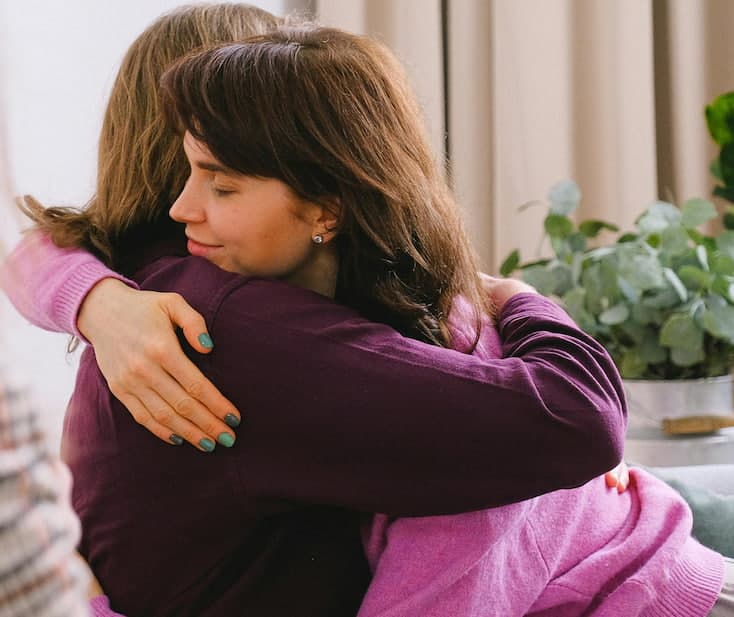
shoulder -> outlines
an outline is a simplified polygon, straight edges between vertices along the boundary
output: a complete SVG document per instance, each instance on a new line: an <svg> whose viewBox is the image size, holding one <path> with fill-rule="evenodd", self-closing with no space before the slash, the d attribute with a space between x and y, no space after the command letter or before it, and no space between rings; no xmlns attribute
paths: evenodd
<svg viewBox="0 0 734 617"><path fill-rule="evenodd" d="M243 320L277 323L283 325L294 322L308 330L311 322L320 325L359 318L357 312L317 293L278 280L244 276L226 271L199 257L169 257L159 258L140 270L135 277L141 289L164 292L173 292L181 294L191 306L201 313L210 325L234 323L241 325Z"/></svg>

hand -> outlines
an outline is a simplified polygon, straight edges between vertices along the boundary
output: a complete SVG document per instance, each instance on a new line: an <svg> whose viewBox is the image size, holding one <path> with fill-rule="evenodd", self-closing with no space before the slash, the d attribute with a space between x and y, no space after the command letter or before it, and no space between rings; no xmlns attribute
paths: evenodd
<svg viewBox="0 0 734 617"><path fill-rule="evenodd" d="M605 474L606 485L610 488L616 488L618 493L625 492L629 485L630 479L629 470L625 462L621 461L617 467Z"/></svg>
<svg viewBox="0 0 734 617"><path fill-rule="evenodd" d="M209 353L212 347L203 318L178 294L137 291L115 279L108 278L101 281L89 292L81 308L77 321L79 330L93 345L99 367L113 393L125 406L137 421L166 443L180 445L184 439L202 451L211 451L217 441L231 447L235 438L230 426L238 426L240 413L215 387L183 353L175 333L175 326L181 327L188 342L200 353Z"/></svg>
<svg viewBox="0 0 734 617"><path fill-rule="evenodd" d="M538 293L533 287L517 279L492 277L480 271L479 275L484 290L498 315L500 314L506 302L512 297L520 293Z"/></svg>

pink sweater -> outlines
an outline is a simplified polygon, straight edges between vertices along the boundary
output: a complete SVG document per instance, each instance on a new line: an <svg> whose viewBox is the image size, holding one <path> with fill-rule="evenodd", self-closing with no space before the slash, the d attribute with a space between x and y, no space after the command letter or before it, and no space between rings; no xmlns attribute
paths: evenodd
<svg viewBox="0 0 734 617"><path fill-rule="evenodd" d="M77 314L85 297L95 284L105 278L116 278L137 289L135 283L110 270L87 251L60 249L44 234L34 232L26 235L0 267L0 287L6 291L11 301L20 313L33 324L46 330L73 334L84 340L76 325Z"/></svg>
<svg viewBox="0 0 734 617"><path fill-rule="evenodd" d="M691 513L679 496L666 485L639 470L632 470L633 485L622 496L607 488L601 478L573 490L563 490L501 508L449 516L393 519L377 514L365 534L365 547L375 575L358 617L445 617L546 615L556 617L591 615L598 617L640 616L653 617L690 617L707 615L715 602L723 582L723 558L690 538ZM60 251L43 236L30 236L14 251L0 275L0 283L10 291L15 306L35 324L48 329L77 332L75 318L83 298L95 283L109 276L125 280L82 251ZM497 333L488 328L475 354L497 354ZM457 337L457 348L466 349L466 338ZM102 609L103 599L99 599L95 610Z"/></svg>
<svg viewBox="0 0 734 617"><path fill-rule="evenodd" d="M708 615L723 585L724 558L691 538L692 516L688 506L672 488L642 470L632 468L630 488L621 495L607 487L602 477L574 490L561 490L509 506L457 515L393 519L378 513L364 532L365 548L374 576L357 617L517 617L526 615L554 617L702 617ZM475 354L496 358L501 346L496 331L486 327ZM466 336L456 336L455 347L466 350ZM461 335L460 316L451 324L454 332Z"/></svg>

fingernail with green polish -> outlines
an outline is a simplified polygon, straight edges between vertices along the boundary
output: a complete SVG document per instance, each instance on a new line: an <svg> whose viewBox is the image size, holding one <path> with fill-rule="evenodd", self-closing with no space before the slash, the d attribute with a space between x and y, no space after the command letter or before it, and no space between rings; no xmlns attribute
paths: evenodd
<svg viewBox="0 0 734 617"><path fill-rule="evenodd" d="M183 438L176 434L172 434L169 438L170 442L177 446L181 446L184 442Z"/></svg>
<svg viewBox="0 0 734 617"><path fill-rule="evenodd" d="M214 345L212 340L208 333L203 333L198 336L198 340L202 346L208 349L212 349Z"/></svg>
<svg viewBox="0 0 734 617"><path fill-rule="evenodd" d="M242 420L233 414L229 413L223 418L225 423L232 428L235 428L239 426Z"/></svg>
<svg viewBox="0 0 734 617"><path fill-rule="evenodd" d="M211 439L205 438L201 440L200 439L199 444L204 451L208 452L212 452L215 448L215 444Z"/></svg>
<svg viewBox="0 0 734 617"><path fill-rule="evenodd" d="M217 441L222 445L228 448L232 446L235 442L235 438L230 434L226 432L222 432L217 438Z"/></svg>

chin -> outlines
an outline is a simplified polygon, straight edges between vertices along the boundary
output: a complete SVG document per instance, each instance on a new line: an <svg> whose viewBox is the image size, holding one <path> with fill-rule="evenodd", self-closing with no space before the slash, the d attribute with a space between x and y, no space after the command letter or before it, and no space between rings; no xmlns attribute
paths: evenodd
<svg viewBox="0 0 734 617"><path fill-rule="evenodd" d="M226 262L217 263L216 261L212 260L215 265L221 269L233 273L243 275L248 275L252 273L234 264Z"/></svg>

